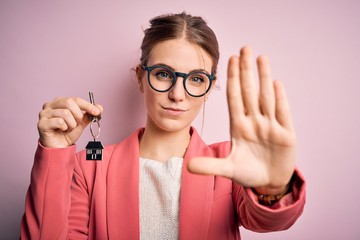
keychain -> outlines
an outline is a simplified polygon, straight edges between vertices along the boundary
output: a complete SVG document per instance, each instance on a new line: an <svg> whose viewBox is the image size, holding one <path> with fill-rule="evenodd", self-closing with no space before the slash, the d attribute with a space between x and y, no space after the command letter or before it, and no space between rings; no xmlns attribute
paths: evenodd
<svg viewBox="0 0 360 240"><path fill-rule="evenodd" d="M93 138L93 141L89 141L89 142L86 147L86 160L102 160L103 150L104 148L101 142L97 140L100 134L100 124L99 122L101 118L101 116L93 116L89 114L89 117L91 121L90 126L90 132ZM92 92L89 92L90 102L95 105L94 97ZM94 124L96 123L98 129L96 134L94 134L93 127L92 125Z"/></svg>

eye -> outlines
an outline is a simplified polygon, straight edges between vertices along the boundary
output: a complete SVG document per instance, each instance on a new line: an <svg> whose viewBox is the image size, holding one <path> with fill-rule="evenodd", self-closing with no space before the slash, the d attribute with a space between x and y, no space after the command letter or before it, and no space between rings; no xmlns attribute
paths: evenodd
<svg viewBox="0 0 360 240"><path fill-rule="evenodd" d="M195 83L200 83L204 82L204 79L202 77L198 76L192 76L190 80Z"/></svg>
<svg viewBox="0 0 360 240"><path fill-rule="evenodd" d="M172 80L172 74L166 69L155 69L154 74L158 80Z"/></svg>
<svg viewBox="0 0 360 240"><path fill-rule="evenodd" d="M166 72L158 72L157 75L158 77L165 78L169 78L169 74Z"/></svg>
<svg viewBox="0 0 360 240"><path fill-rule="evenodd" d="M193 86L198 86L203 85L203 84L208 82L208 78L205 74L201 72L199 72L191 74L188 78L188 84L195 85Z"/></svg>

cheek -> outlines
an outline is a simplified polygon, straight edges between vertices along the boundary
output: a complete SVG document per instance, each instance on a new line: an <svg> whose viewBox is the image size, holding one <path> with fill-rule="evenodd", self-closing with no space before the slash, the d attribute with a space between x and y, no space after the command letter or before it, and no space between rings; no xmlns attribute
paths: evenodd
<svg viewBox="0 0 360 240"><path fill-rule="evenodd" d="M152 89L150 89L150 85L149 87L147 81L144 77L141 82L143 88L143 92L145 100L146 102L149 98L150 99L154 98L153 95Z"/></svg>
<svg viewBox="0 0 360 240"><path fill-rule="evenodd" d="M152 104L154 101L154 97L151 93L150 95L149 93L145 88L144 93L144 98L145 104L149 110L150 107L151 109Z"/></svg>
<svg viewBox="0 0 360 240"><path fill-rule="evenodd" d="M196 101L192 102L192 111L195 116L198 114L204 102L203 98L199 99L196 99Z"/></svg>
<svg viewBox="0 0 360 240"><path fill-rule="evenodd" d="M149 112L150 110L150 112L154 110L158 104L161 96L155 92L151 89L146 86L144 86L144 94L143 92L145 104L148 111Z"/></svg>

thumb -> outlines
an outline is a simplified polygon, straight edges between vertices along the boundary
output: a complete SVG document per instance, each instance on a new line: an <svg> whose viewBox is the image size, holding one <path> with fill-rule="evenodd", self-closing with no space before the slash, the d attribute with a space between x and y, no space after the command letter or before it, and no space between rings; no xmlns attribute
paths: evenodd
<svg viewBox="0 0 360 240"><path fill-rule="evenodd" d="M93 105L91 104L89 108L83 115L82 122L81 120L80 124L84 130L92 121L92 117L97 117L99 122L101 119L101 115L103 112L104 111L102 105L96 104L97 105Z"/></svg>
<svg viewBox="0 0 360 240"><path fill-rule="evenodd" d="M211 175L216 175L225 177L230 178L232 178L233 173L233 169L231 161L227 158L221 158L201 157L197 157L189 160L187 167L189 171L196 174Z"/></svg>

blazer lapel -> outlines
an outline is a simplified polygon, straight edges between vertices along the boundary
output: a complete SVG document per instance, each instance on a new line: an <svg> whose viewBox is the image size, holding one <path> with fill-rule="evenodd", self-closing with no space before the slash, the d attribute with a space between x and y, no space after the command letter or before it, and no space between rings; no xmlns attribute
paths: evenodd
<svg viewBox="0 0 360 240"><path fill-rule="evenodd" d="M107 180L107 210L108 232L109 239L139 239L140 235L139 220L139 138L143 132L142 128L131 135L115 148L109 165Z"/></svg>
<svg viewBox="0 0 360 240"><path fill-rule="evenodd" d="M196 130L192 128L191 130L192 134L191 140L184 158L184 163L182 171L182 182L180 200L180 239L187 239L185 240L194 239L198 240L201 239L207 239L208 228L211 215L211 211L213 198L214 178L213 176L198 175L190 173L187 169L187 163L191 158L199 156L212 156L211 150L201 139Z"/></svg>

